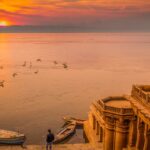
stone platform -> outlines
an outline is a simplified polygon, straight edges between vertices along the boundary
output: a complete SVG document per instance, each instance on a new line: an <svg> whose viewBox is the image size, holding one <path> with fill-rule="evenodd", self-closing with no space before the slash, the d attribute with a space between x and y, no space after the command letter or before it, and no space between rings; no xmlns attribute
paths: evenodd
<svg viewBox="0 0 150 150"><path fill-rule="evenodd" d="M101 150L103 149L95 148L93 146L89 144L63 144L61 145L55 145L53 146L53 150ZM43 145L28 145L30 146L25 146L27 147L23 148L19 146L0 146L0 150L46 150L45 146Z"/></svg>

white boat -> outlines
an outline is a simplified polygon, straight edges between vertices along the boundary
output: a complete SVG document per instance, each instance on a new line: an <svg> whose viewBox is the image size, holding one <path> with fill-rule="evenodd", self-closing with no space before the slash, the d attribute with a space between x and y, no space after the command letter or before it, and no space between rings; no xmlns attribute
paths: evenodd
<svg viewBox="0 0 150 150"><path fill-rule="evenodd" d="M1 130L0 128L0 144L4 144L8 145L6 144L11 145L22 145L25 141L26 138L25 135L17 132L5 130Z"/></svg>

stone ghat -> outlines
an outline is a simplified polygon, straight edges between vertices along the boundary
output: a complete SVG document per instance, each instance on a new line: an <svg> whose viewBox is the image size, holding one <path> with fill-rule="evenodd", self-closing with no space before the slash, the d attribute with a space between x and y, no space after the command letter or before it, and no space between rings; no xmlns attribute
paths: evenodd
<svg viewBox="0 0 150 150"><path fill-rule="evenodd" d="M53 150L103 150L99 148L94 148L92 145L88 144L63 144L59 145L55 145L53 146ZM23 148L19 146L0 146L0 150L43 150L47 149L45 147L45 145L30 145L26 146L25 148Z"/></svg>

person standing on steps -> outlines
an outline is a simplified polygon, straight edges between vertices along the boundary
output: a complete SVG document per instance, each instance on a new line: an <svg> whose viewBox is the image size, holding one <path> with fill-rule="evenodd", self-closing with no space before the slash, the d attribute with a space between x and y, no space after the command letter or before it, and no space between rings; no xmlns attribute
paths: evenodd
<svg viewBox="0 0 150 150"><path fill-rule="evenodd" d="M51 129L48 129L48 133L46 139L47 144L46 145L46 150L52 150L52 146L54 139L54 135L51 131Z"/></svg>

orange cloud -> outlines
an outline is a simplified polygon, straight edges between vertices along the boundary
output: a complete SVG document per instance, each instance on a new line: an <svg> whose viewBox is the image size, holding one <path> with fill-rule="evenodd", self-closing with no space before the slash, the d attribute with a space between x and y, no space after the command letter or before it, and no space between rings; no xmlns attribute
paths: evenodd
<svg viewBox="0 0 150 150"><path fill-rule="evenodd" d="M68 21L68 19L73 22L77 21L81 21L81 23L84 19L86 22L89 18L89 22L91 20L112 18L136 15L146 13L150 13L150 1L146 0L128 0L124 1L120 0L0 0L0 18L7 18L16 22L23 22L27 24L33 23L38 24L38 16L39 18L39 25L43 19L45 24L47 19L49 24L52 21L59 22Z"/></svg>

